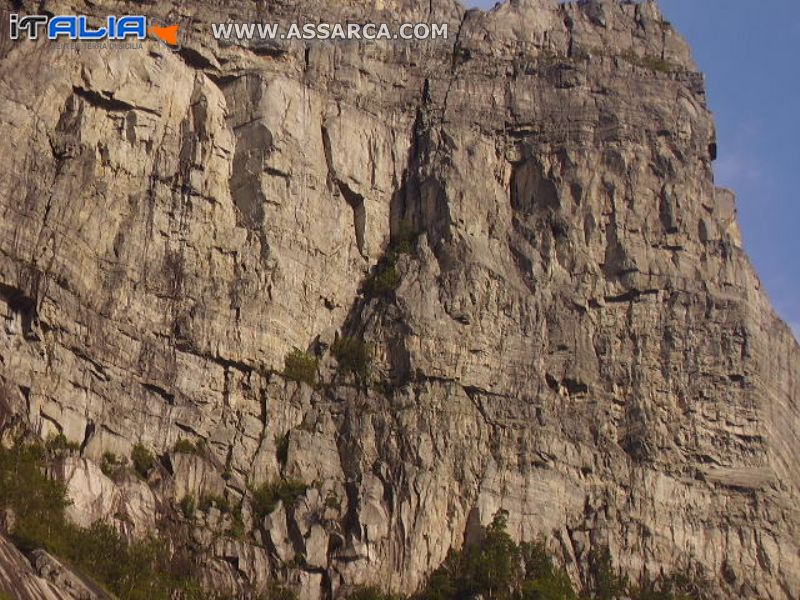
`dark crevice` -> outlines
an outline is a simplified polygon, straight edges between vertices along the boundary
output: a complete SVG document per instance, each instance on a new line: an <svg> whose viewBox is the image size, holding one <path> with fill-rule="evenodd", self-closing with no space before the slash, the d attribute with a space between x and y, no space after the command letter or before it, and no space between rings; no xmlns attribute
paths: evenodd
<svg viewBox="0 0 800 600"><path fill-rule="evenodd" d="M464 24L470 11L465 11L462 16L456 35L453 47L451 58L450 76L443 103L442 114L442 122L444 122L446 117L450 93L455 80L458 67L462 62L461 39L461 35Z"/></svg>
<svg viewBox="0 0 800 600"><path fill-rule="evenodd" d="M150 391L160 396L167 404L171 405L175 405L175 396L174 394L155 384L149 383L143 383L142 385L145 389Z"/></svg>
<svg viewBox="0 0 800 600"><path fill-rule="evenodd" d="M257 56L261 56L273 58L280 58L287 54L287 49L274 42L267 41L255 46L250 46L246 48L253 54Z"/></svg>
<svg viewBox="0 0 800 600"><path fill-rule="evenodd" d="M196 437L200 440L206 440L205 436L202 435L196 430L187 424L176 421L175 426L185 433Z"/></svg>
<svg viewBox="0 0 800 600"><path fill-rule="evenodd" d="M177 53L184 61L186 65L196 70L212 69L214 66L208 59L194 49L187 47L182 47Z"/></svg>
<svg viewBox="0 0 800 600"><path fill-rule="evenodd" d="M222 75L215 73L208 73L207 75L216 86L221 89L225 87L244 76L245 75L239 74L226 74Z"/></svg>
<svg viewBox="0 0 800 600"><path fill-rule="evenodd" d="M90 104L101 109L113 112L125 112L133 110L137 110L156 115L161 113L152 109L133 105L125 101L114 98L112 93L106 92L108 96L94 90L87 89L77 86L73 86L73 93L85 100Z"/></svg>
<svg viewBox="0 0 800 600"><path fill-rule="evenodd" d="M563 379L562 384L570 395L575 395L584 394L588 393L588 386L584 383L580 381L573 378L567 378Z"/></svg>
<svg viewBox="0 0 800 600"><path fill-rule="evenodd" d="M345 182L341 180L336 172L333 161L330 134L323 123L321 132L328 173L329 185L335 185L339 193L351 208L353 212L353 222L355 239L358 250L362 257L366 259L364 248L365 244L366 214L364 197L357 193Z"/></svg>
<svg viewBox="0 0 800 600"><path fill-rule="evenodd" d="M86 425L84 433L84 438L80 446L80 452L82 455L86 447L94 435L96 428L95 421L89 420Z"/></svg>
<svg viewBox="0 0 800 600"><path fill-rule="evenodd" d="M40 410L40 417L44 420L50 423L58 432L58 434L63 434L63 428L59 422L55 419L46 414Z"/></svg>
<svg viewBox="0 0 800 600"><path fill-rule="evenodd" d="M36 301L22 290L0 282L0 300L4 301L13 312L20 316L22 325L22 329L24 336L32 333L33 327L37 319L37 312Z"/></svg>
<svg viewBox="0 0 800 600"><path fill-rule="evenodd" d="M75 346L70 348L73 354L78 358L90 364L92 368L91 373L100 380L108 382L111 379L106 370L105 366L90 356L84 349Z"/></svg>
<svg viewBox="0 0 800 600"><path fill-rule="evenodd" d="M608 303L621 303L634 302L644 295L657 295L659 290L654 289L642 290L633 289L619 295L607 296L603 299Z"/></svg>

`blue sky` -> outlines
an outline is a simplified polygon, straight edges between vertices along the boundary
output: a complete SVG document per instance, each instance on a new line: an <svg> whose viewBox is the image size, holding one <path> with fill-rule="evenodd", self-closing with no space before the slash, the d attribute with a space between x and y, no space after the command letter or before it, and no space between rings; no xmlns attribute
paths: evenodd
<svg viewBox="0 0 800 600"><path fill-rule="evenodd" d="M695 60L706 76L709 103L717 124L719 157L715 165L716 184L735 190L738 196L739 216L745 247L777 311L794 329L800 340L800 206L797 202L800 189L800 73L797 50L800 39L800 3L795 0L660 0L659 4L665 16L690 43ZM466 5L488 8L494 5L493 1L467 0Z"/></svg>

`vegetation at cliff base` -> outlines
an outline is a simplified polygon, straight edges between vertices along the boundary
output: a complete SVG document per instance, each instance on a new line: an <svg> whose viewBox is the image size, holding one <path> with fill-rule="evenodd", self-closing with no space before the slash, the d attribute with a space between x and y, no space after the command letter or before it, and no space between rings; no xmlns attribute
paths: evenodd
<svg viewBox="0 0 800 600"><path fill-rule="evenodd" d="M451 553L442 566L433 573L426 588L418 595L418 600L445 600L481 596L488 598L530 600L567 600L578 599L567 573L554 565L543 544L526 543L519 545L514 542L506 531L506 516L501 511L484 531L481 542L467 546L459 552Z"/></svg>
<svg viewBox="0 0 800 600"><path fill-rule="evenodd" d="M121 599L140 600L166 600L173 597L175 590L180 590L184 598L201 597L193 592L194 584L188 575L176 572L162 543L153 538L129 543L110 525L99 522L86 529L68 522L64 511L69 504L64 485L45 476L44 464L49 452L57 452L58 448L35 446L18 446L12 449L0 448L0 509L12 511L13 515L10 537L24 551L41 548L69 564L78 571L90 577Z"/></svg>
<svg viewBox="0 0 800 600"><path fill-rule="evenodd" d="M543 542L516 544L506 531L506 516L502 511L482 533L480 541L466 546L458 552L451 552L445 561L430 577L424 588L407 600L462 600L478 598L498 600L705 600L708 596L702 582L684 575L663 577L638 587L630 585L627 578L621 576L612 568L609 551L605 548L594 551L590 557L590 578L583 595L574 589L572 582L564 569L556 565ZM355 590L348 596L351 600L403 600L402 596L384 592L374 586Z"/></svg>
<svg viewBox="0 0 800 600"><path fill-rule="evenodd" d="M13 510L14 518L12 537L22 547L28 549L35 548L40 542L53 544L58 541L51 529L61 530L64 526L63 519L64 510L69 504L66 499L64 486L48 478L43 471L45 450L38 446L29 446L10 449L0 448L0 508ZM51 527L52 521L56 528Z"/></svg>
<svg viewBox="0 0 800 600"><path fill-rule="evenodd" d="M44 466L62 450L60 443L51 447L19 445L10 450L0 447L0 510L5 511L9 537L24 551L42 548L124 600L147 600L226 598L200 589L194 571L196 563L191 552L172 550L155 537L129 542L111 525L99 522L85 529L67 521L65 510L69 505L64 485L47 477ZM710 597L706 583L690 575L678 573L633 585L613 569L608 549L594 549L589 557L590 572L582 595L577 592L566 572L553 561L543 542L516 544L506 530L506 515L502 511L482 533L478 541L450 554L444 562L430 577L425 587L408 600L459 600L482 597L487 600L704 600ZM309 487L301 481L282 479L264 484L253 491L253 507L256 518L261 519L275 509L279 501L291 508ZM193 497L187 495L179 507L188 518L197 510L208 511L213 505L224 511L231 509L226 499L210 496L201 498L198 505ZM353 600L402 600L401 596L383 592L377 588L361 588L350 593ZM294 594L279 586L272 586L265 598L292 599ZM243 528L240 513L233 511L235 521ZM118 459L109 456L108 464L115 467Z"/></svg>

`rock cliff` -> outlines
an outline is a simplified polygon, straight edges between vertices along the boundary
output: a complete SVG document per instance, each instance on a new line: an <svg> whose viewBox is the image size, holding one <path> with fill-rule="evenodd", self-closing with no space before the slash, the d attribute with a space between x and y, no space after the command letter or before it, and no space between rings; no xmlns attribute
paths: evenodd
<svg viewBox="0 0 800 600"><path fill-rule="evenodd" d="M188 531L206 585L246 597L279 579L308 600L340 596L353 586L372 584L407 593L503 509L515 540L545 538L577 584L586 579L591 548L609 547L614 564L633 578L691 568L712 579L720 597L796 599L800 575L800 346L772 309L740 244L733 194L714 186L715 132L699 74L687 46L652 3L511 1L490 12L466 11L454 1L95 2L3 2L7 11L95 15L139 13L183 25L180 51L149 41L137 50L58 50L46 41L1 41L0 50L0 416L5 442L24 429L45 440L59 434L78 446L53 467L74 501L68 513L80 525L107 519L134 539L175 526ZM216 43L211 22L342 22L347 21L449 23L448 41ZM285 358L295 347L316 359L318 386L284 377ZM136 447L158 457L144 478L107 468L111 457L130 457ZM364 340L370 363L348 374L335 340ZM267 511L259 510L253 491L282 481L295 487ZM208 500L192 516L176 509L188 497ZM234 518L221 504L240 507Z"/></svg>

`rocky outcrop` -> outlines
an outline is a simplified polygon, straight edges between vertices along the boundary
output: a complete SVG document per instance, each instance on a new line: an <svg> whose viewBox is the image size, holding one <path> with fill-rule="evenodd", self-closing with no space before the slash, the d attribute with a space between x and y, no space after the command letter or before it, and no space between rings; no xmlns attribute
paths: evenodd
<svg viewBox="0 0 800 600"><path fill-rule="evenodd" d="M69 485L74 520L110 519L133 537L175 523L190 530L207 585L242 594L281 579L309 599L332 597L364 583L410 592L445 558L504 508L515 539L547 538L577 583L586 578L590 549L607 545L616 565L634 578L682 569L700 570L727 597L792 598L800 586L798 487L800 483L800 348L787 327L775 316L740 244L732 193L714 187L715 135L700 76L685 44L652 3L511 1L488 13L466 10L451 0L385 2L147 4L150 16L185 23L178 53L154 42L129 51L60 51L43 41L4 42L0 70L0 269L0 368L3 430L29 426L43 439L58 433L81 446L57 470ZM234 21L341 22L348 18L373 21L424 20L450 23L450 39L417 43L217 44L209 23ZM374 356L366 381L339 371L330 348L338 335L364 339ZM138 444L160 457L143 482L130 472L111 478L99 469L107 455L129 457ZM284 357L295 347L317 354L322 385L316 389L283 378ZM75 1L21 3L21 10L100 14L141 11L140 5ZM371 298L360 285L393 246L398 286ZM253 491L282 481L294 491L262 514ZM175 452L177 441L203 442L198 454ZM181 514L177 505L190 495L199 509Z"/></svg>
<svg viewBox="0 0 800 600"><path fill-rule="evenodd" d="M70 570L54 558L42 550L36 550L28 560L4 535L0 535L0 593L19 600L104 600L109 597L93 584Z"/></svg>

